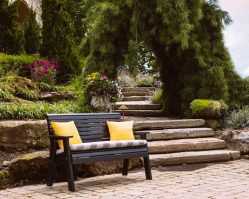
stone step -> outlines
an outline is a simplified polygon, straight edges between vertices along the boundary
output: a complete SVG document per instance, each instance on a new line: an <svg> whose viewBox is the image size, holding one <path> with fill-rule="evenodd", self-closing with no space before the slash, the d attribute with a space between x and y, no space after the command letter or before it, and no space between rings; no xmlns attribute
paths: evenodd
<svg viewBox="0 0 249 199"><path fill-rule="evenodd" d="M171 153L175 152L194 151L209 150L220 149L224 149L225 147L225 141L215 138L196 138L192 139L180 139L174 140L160 141L156 141L148 142L149 153L153 154L157 153Z"/></svg>
<svg viewBox="0 0 249 199"><path fill-rule="evenodd" d="M148 92L156 90L155 89L155 87L125 87L121 90L124 92Z"/></svg>
<svg viewBox="0 0 249 199"><path fill-rule="evenodd" d="M140 101L138 102L134 101L131 101L127 102L116 102L115 107L116 111L121 105L125 105L129 110L159 110L161 109L161 105L159 104L153 104L149 101Z"/></svg>
<svg viewBox="0 0 249 199"><path fill-rule="evenodd" d="M149 100L152 98L149 96L130 96L126 97L123 97L122 100L125 101L142 101Z"/></svg>
<svg viewBox="0 0 249 199"><path fill-rule="evenodd" d="M205 120L201 119L173 119L165 120L161 119L163 120L144 120L134 121L134 130L151 130L168 129L187 128L192 128L203 127L205 124Z"/></svg>
<svg viewBox="0 0 249 199"><path fill-rule="evenodd" d="M150 162L152 167L164 166L173 165L185 164L198 163L205 163L223 161L235 160L240 158L240 153L239 151L235 151L227 150L223 149L225 150L219 150L199 151L184 152L165 154L158 154L150 155Z"/></svg>
<svg viewBox="0 0 249 199"><path fill-rule="evenodd" d="M160 117L162 114L162 110L125 110L124 113L125 116L137 116L152 117ZM122 114L122 111L118 110L115 111L118 112Z"/></svg>
<svg viewBox="0 0 249 199"><path fill-rule="evenodd" d="M154 130L147 130L145 131L150 133L147 136L147 140L151 141L160 140L165 140L180 139L193 138L210 137L214 136L214 133L212 129L210 128L185 128L181 129L172 129ZM142 130L141 132L143 132Z"/></svg>
<svg viewBox="0 0 249 199"><path fill-rule="evenodd" d="M127 97L130 96L128 97L133 96L152 96L153 94L154 93L150 91L148 92L144 92L138 91L140 92L122 92L122 93L124 97Z"/></svg>

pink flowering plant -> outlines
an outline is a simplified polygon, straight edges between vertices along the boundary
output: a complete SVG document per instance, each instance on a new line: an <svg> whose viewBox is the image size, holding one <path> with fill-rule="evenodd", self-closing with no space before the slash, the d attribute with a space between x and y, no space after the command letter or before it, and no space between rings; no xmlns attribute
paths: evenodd
<svg viewBox="0 0 249 199"><path fill-rule="evenodd" d="M51 84L55 84L56 80L56 75L58 74L59 70L59 66L58 61L54 60L51 60L47 61L38 61L31 63L28 67L28 68L30 71L31 79L36 82L39 82Z"/></svg>
<svg viewBox="0 0 249 199"><path fill-rule="evenodd" d="M84 92L89 95L92 96L107 96L111 98L111 100L115 100L117 98L118 94L118 87L116 82L114 81L109 80L106 74L101 74L98 72L94 72L96 73L92 73L86 76L85 81L85 87Z"/></svg>

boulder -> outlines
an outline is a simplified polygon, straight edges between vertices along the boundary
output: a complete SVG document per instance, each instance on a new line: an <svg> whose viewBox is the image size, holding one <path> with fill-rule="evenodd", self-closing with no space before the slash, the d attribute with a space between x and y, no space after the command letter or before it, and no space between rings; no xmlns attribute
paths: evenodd
<svg viewBox="0 0 249 199"><path fill-rule="evenodd" d="M8 172L8 175L12 182L23 181L39 182L44 181L47 175L48 171L48 167L49 151L38 151L33 153L27 154L14 159L6 163ZM90 164L86 164L78 165L74 167L75 175L77 177L88 177L108 174L120 172L122 168L122 160L118 161L103 161ZM66 180L66 175L64 162L61 162L61 164L57 164L56 175L56 181ZM140 159L131 159L130 168L137 168L142 166Z"/></svg>
<svg viewBox="0 0 249 199"><path fill-rule="evenodd" d="M40 95L40 100L51 102L56 102L62 100L72 100L76 99L76 95L75 97L74 93L67 91L60 91L60 92L55 91L53 92L42 92Z"/></svg>
<svg viewBox="0 0 249 199"><path fill-rule="evenodd" d="M206 119L205 122L205 126L214 130L216 130L220 128L221 126L220 122L221 121L217 120Z"/></svg>
<svg viewBox="0 0 249 199"><path fill-rule="evenodd" d="M33 120L23 121L25 120L19 121L8 120L6 121L0 121L0 147L5 149L6 150L24 150L30 148L47 148L49 145L48 135L47 124L45 120Z"/></svg>
<svg viewBox="0 0 249 199"><path fill-rule="evenodd" d="M226 142L227 147L234 150L238 150L243 154L249 154L249 132L247 131L242 132L238 131L227 131L229 132L224 132L221 137L221 139L225 140Z"/></svg>

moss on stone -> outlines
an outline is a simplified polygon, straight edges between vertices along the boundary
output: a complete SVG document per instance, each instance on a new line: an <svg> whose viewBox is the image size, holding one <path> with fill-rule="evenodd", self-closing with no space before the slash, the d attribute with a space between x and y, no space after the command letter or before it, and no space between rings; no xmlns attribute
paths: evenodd
<svg viewBox="0 0 249 199"><path fill-rule="evenodd" d="M197 99L193 101L192 101L190 105L190 109L192 113L193 116L201 118L219 118L223 116L227 112L228 108L228 106L222 101L213 100L203 99Z"/></svg>

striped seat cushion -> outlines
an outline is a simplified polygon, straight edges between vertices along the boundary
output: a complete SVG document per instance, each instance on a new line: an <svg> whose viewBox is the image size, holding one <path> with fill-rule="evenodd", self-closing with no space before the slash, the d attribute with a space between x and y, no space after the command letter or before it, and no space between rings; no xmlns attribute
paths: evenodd
<svg viewBox="0 0 249 199"><path fill-rule="evenodd" d="M131 147L138 146L142 146L147 144L147 141L145 140L125 140L123 141L107 141L93 142L77 144L70 145L71 152L72 151L81 151L88 150L103 149L116 148ZM61 153L65 150L62 149L57 150L57 153Z"/></svg>

